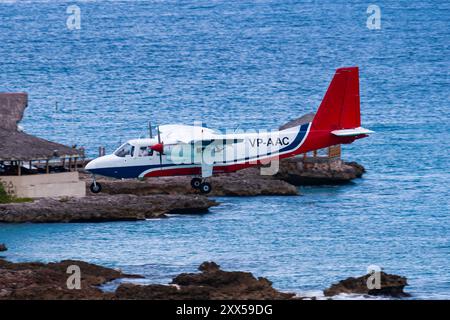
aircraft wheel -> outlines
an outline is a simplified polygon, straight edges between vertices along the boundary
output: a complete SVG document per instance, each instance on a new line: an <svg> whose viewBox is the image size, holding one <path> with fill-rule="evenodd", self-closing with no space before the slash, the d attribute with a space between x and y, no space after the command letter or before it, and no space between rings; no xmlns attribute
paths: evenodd
<svg viewBox="0 0 450 320"><path fill-rule="evenodd" d="M202 179L198 178L193 178L191 181L191 185L193 189L198 189L196 190L200 189L200 185L202 184Z"/></svg>
<svg viewBox="0 0 450 320"><path fill-rule="evenodd" d="M207 194L211 192L212 188L210 183L206 182L204 182L200 184L200 188L199 188L201 193L203 194Z"/></svg>
<svg viewBox="0 0 450 320"><path fill-rule="evenodd" d="M93 182L90 186L90 191L93 193L97 193L101 192L102 188L101 183L100 185L97 181L95 184Z"/></svg>

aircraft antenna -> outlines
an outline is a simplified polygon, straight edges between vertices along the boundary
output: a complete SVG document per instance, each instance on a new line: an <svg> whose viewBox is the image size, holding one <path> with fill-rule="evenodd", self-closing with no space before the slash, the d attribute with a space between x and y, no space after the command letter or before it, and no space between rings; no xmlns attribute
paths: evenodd
<svg viewBox="0 0 450 320"><path fill-rule="evenodd" d="M149 134L150 138L153 138L152 129L151 125L151 121L149 121L148 124Z"/></svg>

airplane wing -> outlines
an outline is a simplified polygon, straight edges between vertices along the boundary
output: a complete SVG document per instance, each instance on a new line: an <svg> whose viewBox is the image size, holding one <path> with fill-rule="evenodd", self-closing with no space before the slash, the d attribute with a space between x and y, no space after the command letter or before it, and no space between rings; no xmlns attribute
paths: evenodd
<svg viewBox="0 0 450 320"><path fill-rule="evenodd" d="M167 143L170 141L170 143L174 143L178 142L185 143L191 143L192 140L200 138L203 139L210 139L219 133L211 129L199 126L177 125L163 125L158 128L161 136L161 139Z"/></svg>
<svg viewBox="0 0 450 320"><path fill-rule="evenodd" d="M159 129L162 141L164 141L166 145L172 145L180 143L189 144L200 144L204 147L212 144L217 145L227 145L235 143L243 142L243 139L232 138L226 135L223 135L214 130L207 128L198 126L178 125L164 125L159 127Z"/></svg>
<svg viewBox="0 0 450 320"><path fill-rule="evenodd" d="M244 139L218 133L218 132L211 129L199 126L175 125L165 125L159 127L159 131L162 140L166 146L171 147L182 144L183 145L192 145L194 153L198 155L201 162L201 176L204 178L212 176L214 164L205 162L204 157L205 148L215 148L215 152L221 152L228 145L239 143L244 141Z"/></svg>

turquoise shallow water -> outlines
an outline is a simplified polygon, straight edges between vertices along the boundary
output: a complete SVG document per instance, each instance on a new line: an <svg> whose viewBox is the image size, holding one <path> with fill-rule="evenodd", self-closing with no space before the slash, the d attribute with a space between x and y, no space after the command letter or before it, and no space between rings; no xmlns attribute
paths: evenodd
<svg viewBox="0 0 450 320"><path fill-rule="evenodd" d="M0 242L6 242L11 250L3 255L14 261L37 260L82 259L145 274L150 281L165 282L180 271L193 271L203 260L215 260L227 269L251 271L272 280L278 289L313 293L346 276L363 274L370 263L380 265L387 271L407 276L410 283L408 290L417 298L450 298L449 155L450 38L449 5L445 0L424 4L417 1L377 2L382 12L382 30L366 29L367 3L358 0L349 5L334 1L310 2L282 1L233 2L186 1L178 2L127 1L79 2L82 16L81 30L70 31L65 27L67 2L18 2L0 4L0 91L25 91L29 93L29 106L22 124L27 132L69 144L84 145L92 156L99 145L105 145L110 152L119 142L145 134L147 120L162 123L191 123L199 119L214 128L274 128L288 120L316 109L336 68L354 64L360 66L362 115L364 126L376 131L375 135L344 147L344 158L360 162L369 170L363 178L350 185L300 188L301 197L220 198L222 205L203 215L176 216L155 221L87 224L0 225Z"/></svg>

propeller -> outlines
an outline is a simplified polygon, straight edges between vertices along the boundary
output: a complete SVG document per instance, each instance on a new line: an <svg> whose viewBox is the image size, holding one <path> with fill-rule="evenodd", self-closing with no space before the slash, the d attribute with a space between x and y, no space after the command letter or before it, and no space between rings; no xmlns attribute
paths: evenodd
<svg viewBox="0 0 450 320"><path fill-rule="evenodd" d="M158 124L157 128L158 144L155 145L151 148L154 150L158 152L159 154L160 163L160 167L162 167L162 159L163 149L164 151L163 145L161 141L159 126Z"/></svg>

